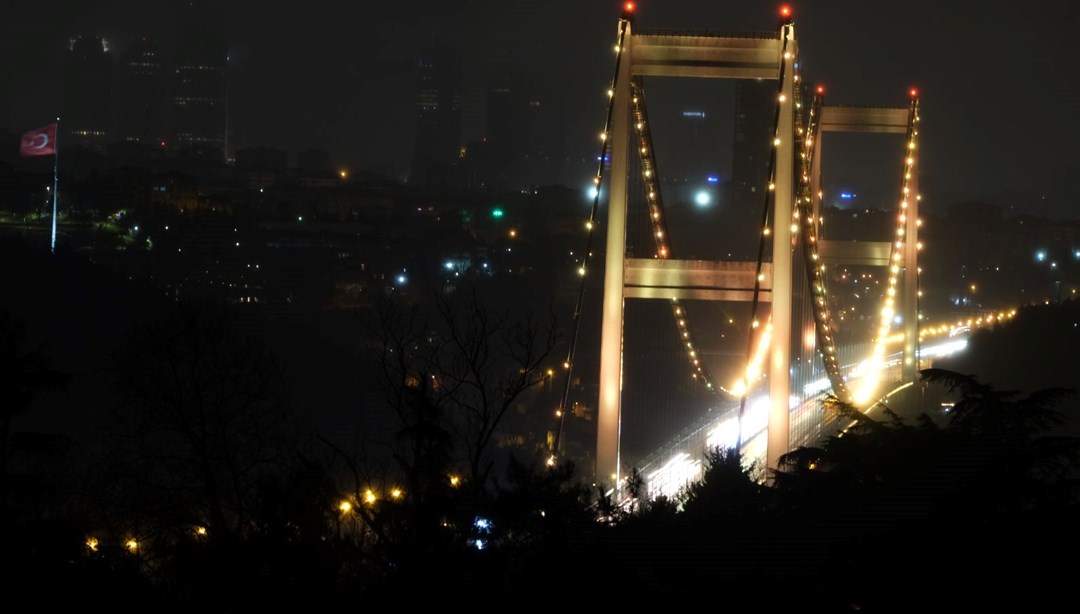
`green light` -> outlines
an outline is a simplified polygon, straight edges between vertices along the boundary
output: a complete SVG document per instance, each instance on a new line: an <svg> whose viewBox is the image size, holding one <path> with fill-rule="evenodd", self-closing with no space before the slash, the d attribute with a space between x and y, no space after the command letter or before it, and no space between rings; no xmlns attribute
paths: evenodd
<svg viewBox="0 0 1080 614"><path fill-rule="evenodd" d="M492 217L496 218L500 218L504 216L504 211L500 208L494 208L492 211Z"/></svg>

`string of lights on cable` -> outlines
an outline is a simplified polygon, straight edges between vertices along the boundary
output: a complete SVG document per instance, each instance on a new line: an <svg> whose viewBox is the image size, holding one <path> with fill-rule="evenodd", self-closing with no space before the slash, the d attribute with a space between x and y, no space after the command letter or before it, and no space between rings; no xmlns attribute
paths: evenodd
<svg viewBox="0 0 1080 614"><path fill-rule="evenodd" d="M909 267L908 275L916 272L909 269L915 263L904 263L903 258L909 200L918 199L919 195L912 193L910 185L915 170L919 117L919 98L917 90L912 89L910 93L909 120L905 142L904 170L902 175L900 205L894 239L891 244L888 268L889 274L884 300L884 304L879 313L879 326L874 340L868 367L853 400L857 406L865 406L873 401L881 378L881 373L885 366L885 350L895 314L895 300L899 276L905 266Z"/></svg>
<svg viewBox="0 0 1080 614"><path fill-rule="evenodd" d="M600 134L601 148L593 181L592 203L589 218L585 225L586 231L586 244L577 271L581 278L574 310L572 332L563 368L565 380L559 405L555 411L557 423L547 462L547 466L554 466L561 451L562 439L565 423L566 407L570 393L575 353L580 334L581 318L586 285L586 278L596 226L600 197L600 193L609 146L609 137L612 127L614 111L614 95L623 54L625 36L632 21L634 6L632 2L627 2L617 26L616 43L614 47L616 58L614 69L607 92L608 102L604 130Z"/></svg>
<svg viewBox="0 0 1080 614"><path fill-rule="evenodd" d="M794 211L794 228L801 231L799 236L812 294L811 298L817 338L822 342L819 350L834 396L846 403L850 403L851 395L840 368L837 352L835 323L832 319L826 282L826 265L821 261L818 251L818 223L814 216L814 199L820 199L822 195L820 191L815 195L811 181L820 125L819 121L825 88L819 85L815 90L807 116L805 130L800 129L802 140L800 155L800 165L799 188ZM802 107L800 88L796 88L797 105Z"/></svg>
<svg viewBox="0 0 1080 614"><path fill-rule="evenodd" d="M631 95L634 126L641 163L641 172L648 204L648 209L652 235L656 246L655 258L664 260L671 257L670 237L666 227L663 202L654 148L652 146L642 77L636 77L631 80ZM690 331L686 310L678 298L672 298L670 302L680 341L686 351L691 370L691 378L702 385L706 391L715 394L717 390L711 377L703 365Z"/></svg>

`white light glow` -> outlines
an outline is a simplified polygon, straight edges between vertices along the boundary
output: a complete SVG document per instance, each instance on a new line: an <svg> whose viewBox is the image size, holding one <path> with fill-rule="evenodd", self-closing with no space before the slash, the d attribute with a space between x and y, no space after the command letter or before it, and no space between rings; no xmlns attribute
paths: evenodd
<svg viewBox="0 0 1080 614"><path fill-rule="evenodd" d="M653 499L659 496L674 497L679 491L692 482L700 478L702 471L702 463L698 460L692 460L688 454L684 452L677 454L667 461L661 468L654 471L648 475L648 497Z"/></svg>
<svg viewBox="0 0 1080 614"><path fill-rule="evenodd" d="M920 350L919 357L923 358L930 357L939 357L946 356L965 350L969 342L966 338L962 338L927 346L923 346Z"/></svg>
<svg viewBox="0 0 1080 614"><path fill-rule="evenodd" d="M803 389L804 396L812 396L830 389L831 384L828 378L821 378L805 385Z"/></svg>

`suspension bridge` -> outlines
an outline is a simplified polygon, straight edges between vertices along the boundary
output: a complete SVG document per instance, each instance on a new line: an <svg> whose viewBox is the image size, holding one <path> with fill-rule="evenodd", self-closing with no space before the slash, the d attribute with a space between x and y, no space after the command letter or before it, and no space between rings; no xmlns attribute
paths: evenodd
<svg viewBox="0 0 1080 614"><path fill-rule="evenodd" d="M947 329L920 329L918 165L921 109L919 93L913 89L893 107L825 104L825 87L810 87L802 78L792 10L782 7L775 32L727 34L639 29L631 2L626 4L618 21L605 122L601 132L586 245L577 264L580 283L576 298L573 331L564 363L565 380L548 464L554 464L564 451L567 416L575 402L572 381L595 380L595 476L598 483L622 485L632 467L642 471L650 494L670 494L700 474L706 449L739 447L745 459L762 468L777 469L781 456L800 445L811 445L846 426L822 406L830 395L865 412L915 381L921 360L963 346L963 336L923 346L921 338ZM646 78L765 80L776 85L768 100L772 119L762 184L751 191L758 197L750 226L735 232L755 238L749 258L682 258L669 228L662 173L646 102ZM891 236L867 240L830 240L824 231L822 157L828 133L870 133L894 136L899 187ZM692 388L697 400L681 428L648 449L625 453L626 426L637 421L631 410L647 413L656 409L630 406L629 399L648 395L627 393L660 361L667 362L675 346L687 376L660 388ZM829 289L855 273L875 278L874 290L880 295L868 329L845 322ZM649 313L667 320L667 348L660 354L634 350L641 326L631 323L640 302L655 305ZM597 341L582 333L587 290L598 286L600 309L598 368L584 373L583 348ZM746 325L744 334L716 334L718 328L735 322L735 312ZM711 351L698 337L716 339L725 338L727 350ZM593 287L586 281L601 276Z"/></svg>

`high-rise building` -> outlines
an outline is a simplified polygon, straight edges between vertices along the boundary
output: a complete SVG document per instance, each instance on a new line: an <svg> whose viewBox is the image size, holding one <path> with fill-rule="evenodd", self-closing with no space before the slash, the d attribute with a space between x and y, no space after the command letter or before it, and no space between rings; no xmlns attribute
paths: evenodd
<svg viewBox="0 0 1080 614"><path fill-rule="evenodd" d="M166 63L156 40L145 36L135 40L123 55L118 67L119 76L117 86L117 132L115 140L160 148L167 145L166 118L167 114L166 79Z"/></svg>
<svg viewBox="0 0 1080 614"><path fill-rule="evenodd" d="M693 192L706 182L706 177L720 175L722 160L722 155L717 144L718 125L718 115L708 108L708 99L688 97L684 103L674 108L673 116L661 117L659 113L650 113L655 122L664 121L666 130L661 134L666 137L663 142L676 145L675 147L659 145L657 151L663 154L660 166L663 178L684 186L677 192L671 192L670 197L676 200L691 200ZM658 105L657 110L671 108Z"/></svg>
<svg viewBox="0 0 1080 614"><path fill-rule="evenodd" d="M549 47L536 41L536 33L545 31L559 22L559 12L551 10L551 3L544 0L516 0L492 4L485 17L489 24L470 61L470 71L479 76L476 83L486 85L475 100L477 108L485 111L474 115L464 130L469 137L486 136L493 162L488 179L488 190L521 189L529 185L552 183L555 174L551 157L554 150L560 151L565 125L538 126L542 114L552 121L551 113L556 107L541 107L541 100L548 104L547 92L563 92L564 76L548 59Z"/></svg>
<svg viewBox="0 0 1080 614"><path fill-rule="evenodd" d="M177 4L174 16L174 50L172 60L171 89L171 130L176 147L182 154L206 161L223 163L226 159L228 120L227 46L222 24L221 5L193 0L185 0Z"/></svg>
<svg viewBox="0 0 1080 614"><path fill-rule="evenodd" d="M561 162L562 141L565 127L552 122L558 121L545 104L545 98L535 91L528 93L523 105L523 118L520 123L522 134L520 151L525 160L524 168L519 174L519 178L525 185L533 185L558 183L556 168Z"/></svg>
<svg viewBox="0 0 1080 614"><path fill-rule="evenodd" d="M455 53L446 47L436 46L426 51L417 61L418 96L417 101L417 128L410 182L419 185L446 185L455 182L455 166L461 155L461 71Z"/></svg>
<svg viewBox="0 0 1080 614"><path fill-rule="evenodd" d="M515 93L508 78L495 79L489 86L487 94L486 119L486 136L490 142L494 153L502 158L506 166L512 165L518 153L516 140L520 140L520 135L516 134L519 128L515 121L517 119Z"/></svg>
<svg viewBox="0 0 1080 614"><path fill-rule="evenodd" d="M762 196L768 182L768 166L774 127L774 121L777 90L775 81L763 80L737 80L735 87L735 117L733 141L732 180L732 194L734 207L738 211L759 212L764 202Z"/></svg>
<svg viewBox="0 0 1080 614"><path fill-rule="evenodd" d="M729 184L731 203L729 222L730 233L726 238L730 246L729 252L743 258L751 258L756 252L760 238L758 234L735 229L751 229L760 225L766 200L769 172L769 162L774 135L777 94L777 82L772 80L738 80L735 84L734 107L734 120L731 177Z"/></svg>
<svg viewBox="0 0 1080 614"><path fill-rule="evenodd" d="M78 35L70 40L64 64L63 96L61 124L64 133L60 142L62 146L80 146L99 151L104 151L111 127L112 107L112 54L107 41L99 36Z"/></svg>
<svg viewBox="0 0 1080 614"><path fill-rule="evenodd" d="M471 141L468 148L469 182L471 188L492 192L515 190L541 182L550 181L552 174L550 155L541 144L541 132L539 122L541 115L541 100L532 90L511 79L505 77L493 79L488 85L485 109L485 128L482 139Z"/></svg>

